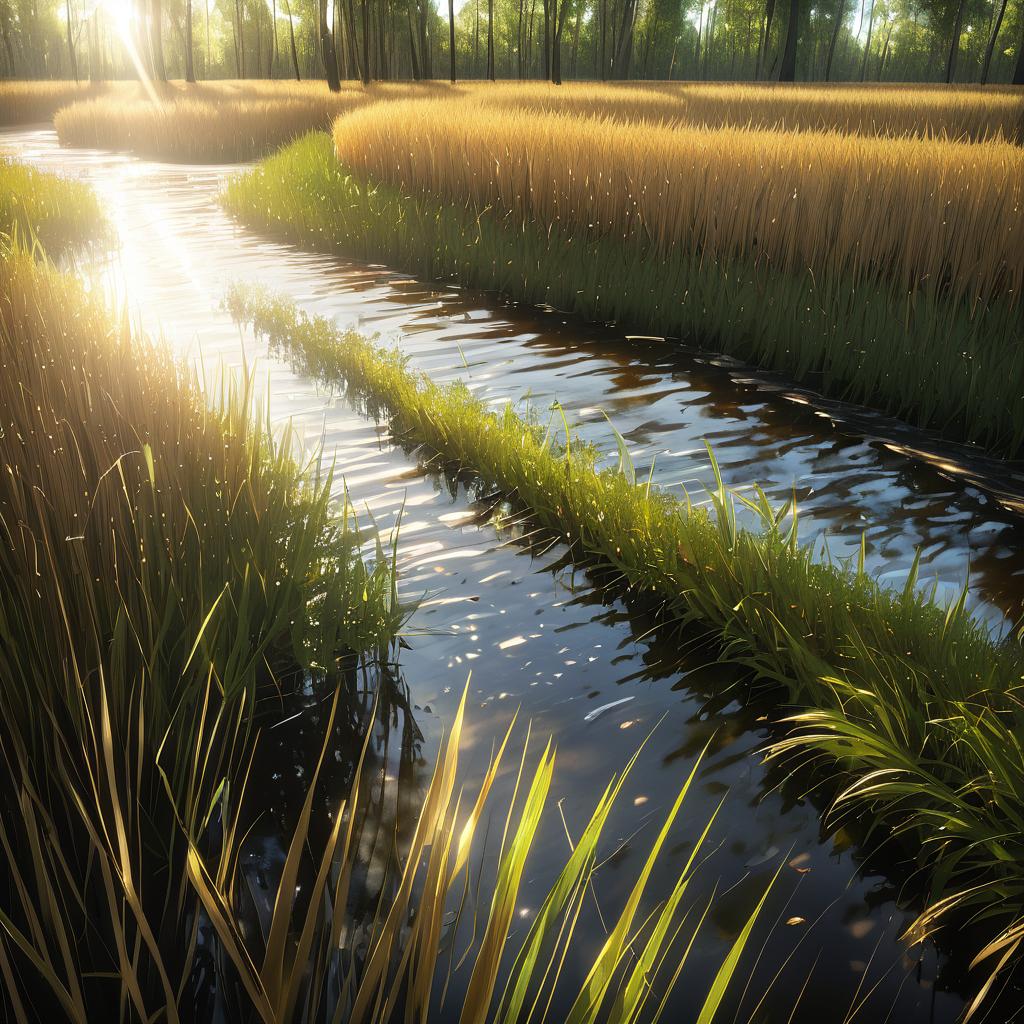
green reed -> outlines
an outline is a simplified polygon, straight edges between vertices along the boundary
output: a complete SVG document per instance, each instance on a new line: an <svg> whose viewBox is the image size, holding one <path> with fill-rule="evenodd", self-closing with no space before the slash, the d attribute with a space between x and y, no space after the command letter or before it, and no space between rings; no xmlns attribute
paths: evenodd
<svg viewBox="0 0 1024 1024"><path fill-rule="evenodd" d="M483 485L500 487L581 555L595 556L618 571L631 593L658 604L665 620L705 629L720 645L723 654L778 688L792 731L772 752L777 757L795 751L814 753L841 790L830 815L854 815L873 828L897 834L930 881L935 904L910 931L918 938L954 911L986 919L994 943L981 952L991 965L1015 944L1024 921L1024 750L1020 715L1024 657L1015 637L997 643L966 611L966 591L946 608L918 587L916 564L901 591L883 587L859 565L822 564L798 543L796 506L773 507L759 489L751 499L728 491L717 471L710 511L636 479L620 438L618 468L599 468L598 452L574 439L566 423L559 431L517 415L511 406L495 412L458 383L443 387L408 369L402 356L257 288L234 286L227 297L230 311L292 357L303 371L344 389L373 413L390 416L397 436L426 446L477 474ZM738 526L737 507L757 516L762 528L754 533Z"/></svg>
<svg viewBox="0 0 1024 1024"><path fill-rule="evenodd" d="M639 245L596 233L568 234L558 226L509 219L493 211L415 198L388 186L361 181L338 163L329 137L314 132L230 181L221 199L226 209L243 223L310 247L376 261L383 260L421 276L496 291L522 302L547 305L599 321L617 321L648 333L681 336L808 382L826 394L867 405L984 446L999 454L1016 454L1024 443L1024 411L1020 383L1024 378L1024 348L1011 342L1019 331L1020 311L1009 302L994 302L986 310L924 300L898 291L882 279L847 288L842 281L771 272L742 260L703 260L699 252L653 257Z"/></svg>
<svg viewBox="0 0 1024 1024"><path fill-rule="evenodd" d="M101 203L89 185L50 174L0 157L0 236L16 237L27 242L37 242L53 255L92 241L107 241L110 231Z"/></svg>
<svg viewBox="0 0 1024 1024"><path fill-rule="evenodd" d="M489 795L512 743L510 726L482 779L467 780L458 765L465 696L405 842L385 834L387 861L378 904L365 918L350 916L348 894L365 869L365 850L393 818L378 796L371 752L377 713L371 714L352 789L340 800L319 782L342 720L360 719L353 662L389 643L408 612L397 602L394 554L378 548L372 567L359 555L364 544L347 503L334 507L331 476L297 465L292 437L273 433L254 396L251 374L206 393L193 373L108 310L94 292L25 251L7 246L0 254L5 285L0 300L0 846L0 974L3 1004L17 1024L60 1018L76 1022L214 1019L194 985L206 972L223 1013L273 1024L434 1019L437 989L447 984L456 935L468 974L460 1021L508 1023L545 1018L555 990L572 1002L572 1021L658 1021L711 908L689 892L714 816L702 824L666 900L655 902L650 876L679 823L699 759L661 819L621 908L603 900L611 928L575 993L561 967L578 948L577 926L599 874L605 827L636 758L609 782L529 927L516 936L513 915L552 784L556 757L550 740L538 759L523 743L513 797L502 807ZM248 828L265 807L250 778L259 743L256 707L270 705L298 676L324 696L323 742L278 875L267 880L272 910L266 932L256 925L243 859ZM700 1020L715 1019L771 889L770 882L702 988ZM505 833L484 916L461 913L487 852L487 816L505 814ZM319 810L330 799L326 838Z"/></svg>

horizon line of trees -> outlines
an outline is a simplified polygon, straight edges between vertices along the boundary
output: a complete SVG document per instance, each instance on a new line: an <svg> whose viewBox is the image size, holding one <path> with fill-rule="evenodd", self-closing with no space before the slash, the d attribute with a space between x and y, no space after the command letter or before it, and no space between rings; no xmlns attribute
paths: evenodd
<svg viewBox="0 0 1024 1024"><path fill-rule="evenodd" d="M545 0L461 0L440 0L447 8L438 10L434 0L0 0L0 77L99 79L132 76L142 70L152 78L325 78L332 90L346 80L519 79L666 80L1002 83L1024 85L1024 0L845 0Z"/></svg>

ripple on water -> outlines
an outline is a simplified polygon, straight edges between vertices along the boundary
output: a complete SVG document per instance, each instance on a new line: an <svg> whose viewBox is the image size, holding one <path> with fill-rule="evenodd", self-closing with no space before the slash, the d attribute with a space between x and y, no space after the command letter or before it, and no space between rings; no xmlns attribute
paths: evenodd
<svg viewBox="0 0 1024 1024"><path fill-rule="evenodd" d="M429 287L400 274L269 243L239 229L220 212L214 197L228 169L159 165L116 155L58 148L51 130L4 132L3 145L31 163L88 179L105 198L121 237L121 250L104 269L106 280L150 330L208 365L258 360L275 421L291 420L327 465L336 459L356 508L368 508L384 534L402 519L398 556L404 594L423 596L401 664L429 747L435 747L472 668L464 764L471 777L482 772L495 738L519 708L537 735L556 735L559 755L554 794L570 827L580 827L597 797L596 785L627 760L649 729L659 723L608 831L624 845L602 876L601 902L613 904L653 828L705 743L710 752L687 812L702 823L727 792L727 809L716 831L717 852L700 881L705 898L719 882L709 930L695 955L708 966L740 928L754 897L781 859L788 861L770 911L780 928L763 950L745 1004L749 1012L767 981L782 971L765 1005L765 1020L785 1021L818 950L823 950L794 1021L827 1022L877 984L864 1011L873 1020L952 1022L962 1004L929 948L910 957L897 940L908 919L883 875L859 878L856 852L819 834L819 810L756 756L766 737L765 711L720 697L732 670L648 633L651 624L604 595L587 575L566 565L558 544L542 552L520 543L528 524L496 532L473 497L390 444L385 431L276 359L218 308L226 281L257 280L290 295L305 309L387 337L435 380L464 379L488 401L529 402L542 417L557 400L585 438L609 446L607 414L626 439L639 472L696 496L711 477L703 439L711 441L727 480L739 488L758 483L778 502L797 490L805 539L819 538L837 558L854 555L866 528L868 569L896 582L922 549L922 578L958 591L970 559L974 608L995 625L1023 607L1021 527L1008 508L1024 490L1024 474L1017 466L1000 474L985 460L833 404L808 404L808 396L732 361L695 358L669 342L633 338L542 311L509 307L458 289ZM554 815L543 831L523 897L525 918L567 847L561 824ZM693 832L685 829L654 881L664 893ZM279 837L270 834L256 852L263 871L279 855ZM692 1016L694 992L687 988L677 999L678 1020ZM311 750L320 741L313 731L293 743Z"/></svg>

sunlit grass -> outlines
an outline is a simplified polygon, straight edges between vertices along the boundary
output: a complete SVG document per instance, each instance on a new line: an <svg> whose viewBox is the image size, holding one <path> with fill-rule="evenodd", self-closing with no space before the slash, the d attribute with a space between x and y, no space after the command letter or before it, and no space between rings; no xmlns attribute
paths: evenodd
<svg viewBox="0 0 1024 1024"><path fill-rule="evenodd" d="M786 265L787 244L795 245L804 220L793 216L777 238L765 237L781 253L779 266L745 248L740 186L708 196L706 210L688 184L696 217L710 218L714 204L725 206L738 235L734 247L721 237L715 259L700 242L700 231L657 253L637 220L602 229L571 227L569 213L587 211L596 165L591 156L578 154L578 179L567 183L567 206L557 204L541 219L539 197L534 214L510 214L503 208L370 181L338 162L326 137L317 134L301 139L229 183L222 198L226 209L246 224L308 246L393 265L429 279L452 279L530 303L543 303L599 321L617 321L645 332L679 336L807 380L824 392L878 408L1005 453L1016 453L1024 441L1024 402L1020 401L1024 351L1012 341L1020 319L1020 302L1012 295L995 295L989 307L948 296L948 287L927 284L911 294L889 277L890 264L860 254L851 234L844 265L836 248L823 245L821 273ZM966 169L958 185L968 207L987 212L978 220L966 216L960 227L971 234L958 244L938 225L929 230L936 249L917 248L924 263L942 268L941 247L961 273L961 288L1007 286L1020 272L1020 253L1004 251L1009 268L995 257L1005 238L1018 236L1021 211L1009 211L1002 229L995 227L1004 200L997 194L976 197ZM865 245L898 252L906 244L890 225L865 234ZM430 144L436 163L462 175L459 154ZM366 134L386 133L390 107L372 114L384 128L365 123ZM626 173L608 181L608 189L634 179ZM992 225L991 245L982 245L983 224ZM377 158L363 153L355 162L377 166ZM784 217L788 203L779 191L777 212ZM908 267L916 263L908 248L903 258ZM639 173L654 173L650 165L638 163ZM966 258L981 245L975 266ZM982 153L982 148L961 146L956 150ZM848 232L856 230L850 215L845 214ZM1021 184L1003 182L1012 195ZM513 179L502 170L502 189Z"/></svg>
<svg viewBox="0 0 1024 1024"><path fill-rule="evenodd" d="M941 136L953 139L1015 138L1024 128L1024 94L1011 88L939 87L916 85L709 83L567 83L556 89L542 82L469 86L475 103L492 110L497 118L503 110L523 109L631 121L641 120L711 128L726 126L762 128L785 131L837 131L854 134L888 136Z"/></svg>
<svg viewBox="0 0 1024 1024"><path fill-rule="evenodd" d="M37 242L54 255L89 242L103 242L109 235L110 229L97 196L87 185L0 158L0 234L18 239L27 244Z"/></svg>
<svg viewBox="0 0 1024 1024"><path fill-rule="evenodd" d="M694 253L711 262L748 258L759 263L769 292L773 275L812 273L823 290L840 285L858 288L885 279L914 301L941 298L978 305L1008 298L1019 304L1024 275L1024 149L1004 143L959 144L941 140L885 139L730 128L709 129L609 122L575 116L431 101L404 101L338 118L333 136L341 164L363 178L392 186L412 195L480 210L492 209L511 223L555 227L575 241L597 236L638 247L655 259Z"/></svg>
<svg viewBox="0 0 1024 1024"><path fill-rule="evenodd" d="M101 299L29 254L9 247L1 256L6 289L0 301L0 612L0 846L0 962L14 1020L205 1020L195 972L212 972L209 991L245 1019L309 1022L433 1019L432 998L451 970L448 944L458 934L466 971L464 1020L515 1022L567 985L562 969L602 857L604 829L633 762L610 781L527 930L513 934L513 918L556 768L553 746L519 757L519 782L506 806L494 808L490 794L511 739L511 727L482 779L467 780L458 765L464 709L460 706L406 842L388 850L378 906L352 918L348 893L365 868L363 833L382 825L366 818L374 781L366 759L375 735L372 715L351 793L329 795L332 813L323 840L321 768L335 754L336 726L366 700L353 692L352 656L387 644L402 622L392 562L379 550L374 569L364 564L348 508L332 509L330 479L311 477L293 461L294 447L259 418L248 382L203 395L195 377L105 308ZM651 891L651 873L679 826L699 758L655 830L633 843L648 850L625 899L596 950L570 1019L654 1020L680 976L709 908L688 896L711 821L687 822L696 837L665 901ZM243 857L251 817L264 809L249 780L259 740L253 725L255 695L294 685L296 670L325 698L320 759L310 766L308 790L273 886L269 928L255 930ZM704 1021L715 1017L765 902L769 885L712 971L699 980ZM462 915L464 888L477 883L490 813L508 821L484 916Z"/></svg>
<svg viewBox="0 0 1024 1024"><path fill-rule="evenodd" d="M0 81L0 126L24 125L49 121L60 107L77 100L93 98L113 92L125 96L137 96L140 91L136 83L94 83L53 80L21 81L15 80Z"/></svg>
<svg viewBox="0 0 1024 1024"><path fill-rule="evenodd" d="M1018 90L997 87L858 84L669 83L665 82L567 83L560 87L538 82L493 83L461 82L454 86L439 82L415 86L497 111L518 108L620 119L681 123L708 127L747 126L795 131L838 131L868 135L944 136L955 139L1014 138L1023 129L1024 99ZM9 81L0 83L0 125L49 121L59 109L77 101L104 98L112 102L101 111L113 117L116 102L143 99L147 94L138 82ZM321 100L327 93L326 83L248 79L194 83L153 83L153 89L163 98L265 103ZM363 91L359 83L342 83L342 97L352 98ZM375 85L372 92L407 89L410 85Z"/></svg>
<svg viewBox="0 0 1024 1024"><path fill-rule="evenodd" d="M298 310L292 303L255 287L235 286L227 298L231 312L292 357L298 366L390 418L397 437L430 448L476 474L485 487L497 486L583 557L595 556L618 571L631 594L657 605L664 620L706 630L729 659L747 666L793 709L793 736L776 746L776 757L795 750L819 755L823 774L840 786L833 815L854 815L872 830L894 835L925 872L937 903L913 929L919 935L954 910L979 915L1009 949L1024 919L1024 759L1020 699L1024 657L1015 637L998 643L965 611L965 595L945 608L918 585L916 567L901 591L883 587L858 565L822 564L798 544L795 507L773 508L758 489L750 499L730 493L720 480L707 509L636 480L621 438L617 468L601 468L596 451L577 442L557 415L548 426L522 418L509 407L496 412L459 383L443 387L406 368L402 355ZM737 523L738 505L761 521L760 533L742 529Z"/></svg>
<svg viewBox="0 0 1024 1024"><path fill-rule="evenodd" d="M402 849L378 907L363 919L351 921L343 913L358 866L360 789L373 782L357 773L355 788L332 808L332 828L324 846L316 850L307 877L314 877L310 899L300 902L295 883L307 847L319 771L327 751L326 741L287 853L266 935L247 936L240 911L243 883L236 878L239 849L229 841L212 864L193 851L188 868L227 957L236 968L249 1003L264 1021L343 1020L350 1024L404 1020L521 1023L527 1022L656 1021L680 979L701 1002L699 1020L710 1023L733 988L732 980L773 884L770 880L721 960L699 975L685 969L715 898L688 899L714 819L687 823L696 839L673 869L675 881L668 895L652 905L651 872L667 860L669 841L687 815L685 799L703 760L699 756L666 814L636 845L646 851L619 909L607 919L603 941L581 933L588 893L601 890L600 855L607 824L637 757L609 781L549 889L532 895L540 902L523 932L521 890L555 776L555 753L550 739L538 756L523 742L511 801L497 807L491 793L513 739L510 726L480 780L468 781L458 765L465 712L465 692L425 792L407 848ZM502 831L496 867L481 869L478 862L489 818ZM567 981L563 973L568 956L586 950L584 981ZM486 898L477 911L466 906L466 893L480 885ZM566 1017L553 1017L550 1004L554 996L570 1006ZM448 993L454 968L463 980ZM288 935L299 936L297 947L285 943ZM447 993L437 1013L439 990Z"/></svg>
<svg viewBox="0 0 1024 1024"><path fill-rule="evenodd" d="M331 93L324 83L207 83L191 86L166 85L159 89L159 103L141 96L130 98L117 94L74 103L59 110L53 122L63 145L123 150L158 159L183 162L212 163L238 162L261 156L313 129L327 130L334 118L366 105L396 98L428 95L445 87L407 83L377 85L369 88L349 84L339 93Z"/></svg>

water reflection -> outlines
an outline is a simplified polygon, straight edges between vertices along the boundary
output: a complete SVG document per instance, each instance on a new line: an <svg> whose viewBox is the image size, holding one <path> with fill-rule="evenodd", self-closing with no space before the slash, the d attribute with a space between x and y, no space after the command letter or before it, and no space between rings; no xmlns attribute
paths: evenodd
<svg viewBox="0 0 1024 1024"><path fill-rule="evenodd" d="M435 290L393 273L268 243L235 228L214 203L225 169L169 166L57 147L51 131L7 132L6 144L25 159L90 179L105 198L120 232L121 249L104 276L147 327L210 364L259 360L275 420L292 419L344 474L351 497L386 533L402 518L398 562L405 596L424 596L400 665L423 746L412 758L406 791L413 803L472 669L471 694L463 763L470 779L484 771L494 742L519 708L538 736L556 736L558 757L553 796L571 833L586 821L602 785L657 725L607 832L621 848L602 873L601 902L621 898L650 836L701 749L712 744L687 814L702 824L728 794L714 837L716 851L695 898L715 896L713 922L696 953L710 971L737 931L751 896L782 861L783 873L758 941L765 944L742 1005L748 1015L778 974L755 1017L782 1024L803 990L794 1022L842 1021L848 1007L859 1007L853 1020L954 1021L962 1005L955 973L940 973L934 948L908 953L897 939L911 915L887 879L887 864L863 864L847 835L824 839L806 778L763 763L759 751L770 737L773 710L749 698L740 672L713 662L701 644L652 632L653 621L606 590L547 539L531 547L528 520L497 531L489 521L490 503L391 443L386 430L267 354L249 333L240 333L218 306L228 279L258 280L288 293L305 308L383 334L437 381L461 377L488 401L529 401L542 412L557 398L587 438L609 446L605 411L626 437L641 473L653 462L657 482L697 493L709 476L703 438L711 440L729 482L742 486L758 481L780 502L796 487L804 519L803 533L841 557L854 552L866 527L870 569L899 576L922 546L922 577L958 590L970 557L974 605L995 624L1021 606L1024 547L1012 506L1024 488L1016 467L999 473L972 453L933 443L926 459L903 450L931 442L877 417L858 417L834 404L814 406L772 378L662 342L623 340L622 332L568 321L554 313L510 308L455 289ZM267 732L245 872L257 919L266 914L262 886L280 870L281 844L319 748L319 707L312 696L299 717ZM568 850L561 815L552 814L543 827L524 891L524 906L535 907ZM317 819L349 781L356 726L335 738L338 753ZM656 873L652 891L666 893L691 835L684 827L672 854ZM671 1011L682 1020L693 1010L696 990L684 987ZM380 765L412 743L396 737ZM465 973L454 977L448 999L456 999Z"/></svg>

